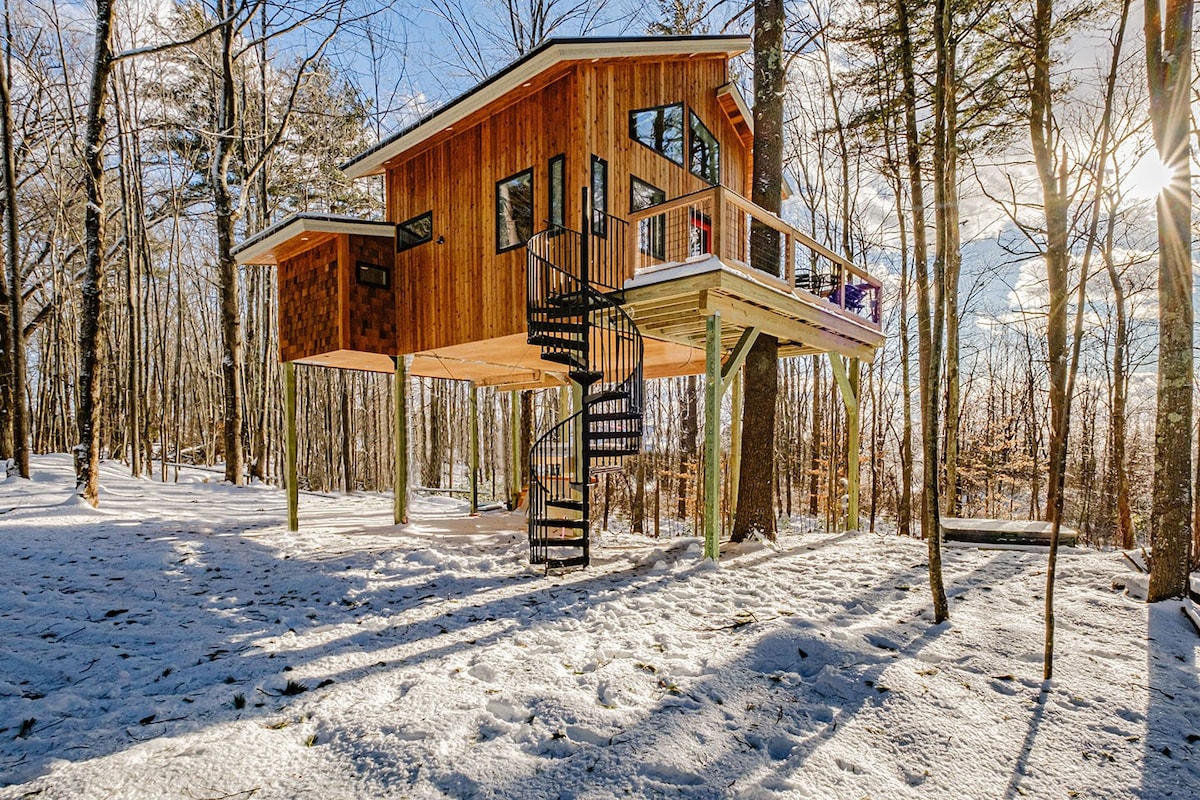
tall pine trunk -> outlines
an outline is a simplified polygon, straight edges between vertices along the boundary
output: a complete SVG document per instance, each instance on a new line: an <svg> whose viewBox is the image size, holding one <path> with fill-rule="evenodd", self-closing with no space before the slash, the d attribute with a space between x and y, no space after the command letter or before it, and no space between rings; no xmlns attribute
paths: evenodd
<svg viewBox="0 0 1200 800"><path fill-rule="evenodd" d="M755 534L774 540L776 535L773 492L775 463L774 453L776 400L778 392L777 339L759 334L744 363L746 391L743 412L742 450L754 458L743 458L738 483L738 508L731 538L735 543ZM785 14L782 0L755 0L754 55L754 128L752 202L778 215L781 203L783 139L783 96L785 65L783 49ZM751 231L751 264L779 264L779 237L773 229L755 223Z"/></svg>

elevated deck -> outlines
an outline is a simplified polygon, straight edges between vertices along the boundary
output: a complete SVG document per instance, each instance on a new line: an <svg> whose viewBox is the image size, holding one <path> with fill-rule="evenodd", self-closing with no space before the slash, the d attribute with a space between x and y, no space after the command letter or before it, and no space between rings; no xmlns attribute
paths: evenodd
<svg viewBox="0 0 1200 800"><path fill-rule="evenodd" d="M642 272L626 285L625 306L645 336L699 349L705 346L707 316L714 314L722 316L722 343L727 350L747 327L778 338L780 357L830 352L871 362L876 349L883 345L885 337L878 325L815 294L790 288L783 282L762 274L750 274L711 256L687 263L666 266Z"/></svg>

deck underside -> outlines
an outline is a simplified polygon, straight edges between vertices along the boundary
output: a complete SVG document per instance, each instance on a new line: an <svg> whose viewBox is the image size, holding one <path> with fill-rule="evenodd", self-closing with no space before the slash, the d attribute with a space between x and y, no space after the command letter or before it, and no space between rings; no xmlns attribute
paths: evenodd
<svg viewBox="0 0 1200 800"><path fill-rule="evenodd" d="M814 295L790 291L781 283L775 286L769 278L752 277L712 259L708 263L684 265L643 274L627 285L624 306L640 329L645 341L645 378L659 378L703 373L707 316L720 314L723 350L729 350L749 327L777 338L781 357L830 352L871 362L885 338L879 326ZM540 348L527 343L523 333L412 354L410 375L472 381L479 385L510 389L538 388L567 384L562 365L540 359ZM391 356L340 350L301 359L297 363L380 372L393 372Z"/></svg>

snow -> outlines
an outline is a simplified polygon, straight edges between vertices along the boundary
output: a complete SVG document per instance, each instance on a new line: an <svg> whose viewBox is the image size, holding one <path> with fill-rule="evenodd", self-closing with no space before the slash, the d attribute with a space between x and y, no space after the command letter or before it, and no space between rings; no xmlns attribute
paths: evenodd
<svg viewBox="0 0 1200 800"><path fill-rule="evenodd" d="M778 545L728 547L719 567L702 560L696 539L653 540L607 531L591 569L546 577L525 563L523 518L503 513L466 518L459 500L418 498L410 525L393 527L388 496L301 495L302 532L286 533L284 493L265 486L234 488L199 470L184 470L179 485L131 479L119 465L103 464L100 509L74 500L69 456L39 456L30 482L11 478L0 484L0 798L377 798L980 798L1017 797L1194 798L1200 796L1199 638L1176 602L1148 606L1125 593L1136 573L1120 554L1082 550L1059 561L1055 681L1042 687L1041 655L1045 553L953 547L944 553L952 622L931 624L923 543L893 536L813 533L784 535Z"/></svg>

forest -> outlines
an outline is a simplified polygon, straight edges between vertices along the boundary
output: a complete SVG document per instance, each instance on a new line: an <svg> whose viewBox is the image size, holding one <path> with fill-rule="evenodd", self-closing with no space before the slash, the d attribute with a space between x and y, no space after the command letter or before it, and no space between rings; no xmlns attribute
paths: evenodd
<svg viewBox="0 0 1200 800"><path fill-rule="evenodd" d="M989 0L809 0L785 5L784 218L884 280L885 349L862 371L861 452L846 453L844 409L828 364L820 357L780 360L773 454L773 508L783 523L921 534L923 496L948 515L1047 520L1056 512L1089 546L1149 547L1156 525L1176 532L1175 554L1200 563L1199 464L1195 423L1192 140L1200 141L1191 110L1200 100L1190 39L1191 2L1141 3L1119 0L1000 3ZM300 210L383 217L381 183L346 180L338 165L554 36L750 33L754 7L709 0L662 0L642 6L618 0L510 0L506 3L223 0L148 3L6 0L0 105L4 160L4 270L0 288L0 456L27 477L29 453L74 453L82 495L103 505L95 463L102 458L155 481L177 481L181 466L219 465L231 483L282 481L284 435L276 289L271 268L237 266L235 244ZM388 492L394 469L392 376L305 366L297 368L300 487L317 492ZM689 377L649 382L644 452L600 480L604 523L667 537L696 528L702 381ZM412 377L410 484L428 489L462 489L466 482L470 385ZM479 388L480 485L489 499L511 502L520 491L522 452L560 413L557 390L511 392ZM860 520L839 520L847 458L860 459L864 500ZM751 98L753 66L747 53L734 76Z"/></svg>

